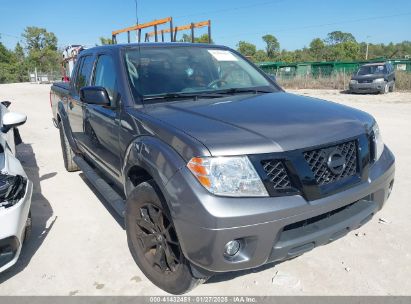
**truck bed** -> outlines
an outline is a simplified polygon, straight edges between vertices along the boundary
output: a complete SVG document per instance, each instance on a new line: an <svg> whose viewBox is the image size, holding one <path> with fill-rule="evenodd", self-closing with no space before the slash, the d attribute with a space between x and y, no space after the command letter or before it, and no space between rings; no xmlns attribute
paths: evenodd
<svg viewBox="0 0 411 304"><path fill-rule="evenodd" d="M50 104L52 109L53 117L52 119L55 126L58 127L57 110L57 106L59 101L64 101L65 97L69 96L69 83L65 82L57 82L52 85L50 93Z"/></svg>
<svg viewBox="0 0 411 304"><path fill-rule="evenodd" d="M69 89L69 82L57 82L53 84L51 90L56 92L67 94Z"/></svg>

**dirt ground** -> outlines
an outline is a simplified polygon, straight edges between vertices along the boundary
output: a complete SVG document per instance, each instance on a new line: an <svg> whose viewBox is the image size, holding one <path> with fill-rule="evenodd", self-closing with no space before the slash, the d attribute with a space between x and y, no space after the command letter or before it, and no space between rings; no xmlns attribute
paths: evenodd
<svg viewBox="0 0 411 304"><path fill-rule="evenodd" d="M52 124L49 100L49 85L25 84L0 85L0 100L12 100L11 109L28 114L28 122L20 128L24 144L18 148L20 158L35 187L32 201L33 227L32 237L23 250L22 256L16 267L0 275L0 295L160 295L165 293L150 283L135 264L128 249L125 232L112 212L86 182L80 173L68 173L64 170L58 132ZM276 265L265 266L255 270L219 275L192 291L190 295L400 295L411 294L411 202L408 192L411 186L411 93L394 93L386 95L349 95L331 90L300 90L293 93L328 99L364 110L375 116L381 127L384 140L395 154L397 163L396 180L393 193L386 207L365 226L341 239L326 246L320 247L293 260Z"/></svg>

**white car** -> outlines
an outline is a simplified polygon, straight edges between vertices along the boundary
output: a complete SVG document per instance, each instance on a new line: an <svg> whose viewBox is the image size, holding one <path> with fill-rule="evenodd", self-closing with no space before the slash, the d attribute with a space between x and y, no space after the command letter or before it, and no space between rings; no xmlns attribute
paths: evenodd
<svg viewBox="0 0 411 304"><path fill-rule="evenodd" d="M20 254L23 243L30 233L31 229L31 224L30 209L33 184L28 178L20 162L16 157L16 150L15 146L21 142L17 127L25 123L27 118L26 115L14 112L9 112L8 109L10 102L4 101L0 103L0 204L0 273L9 268L16 263Z"/></svg>

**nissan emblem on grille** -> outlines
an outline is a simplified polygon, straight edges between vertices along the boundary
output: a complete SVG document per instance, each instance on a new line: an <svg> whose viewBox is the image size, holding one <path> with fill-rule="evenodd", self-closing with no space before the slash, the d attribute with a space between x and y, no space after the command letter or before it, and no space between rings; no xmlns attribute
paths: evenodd
<svg viewBox="0 0 411 304"><path fill-rule="evenodd" d="M346 159L337 149L329 154L327 162L327 165L331 172L337 175L342 173L344 170L346 166Z"/></svg>
<svg viewBox="0 0 411 304"><path fill-rule="evenodd" d="M328 184L348 177L354 176L357 172L357 141L351 141L332 146L326 147L304 152L304 157L313 173L316 181L320 185Z"/></svg>

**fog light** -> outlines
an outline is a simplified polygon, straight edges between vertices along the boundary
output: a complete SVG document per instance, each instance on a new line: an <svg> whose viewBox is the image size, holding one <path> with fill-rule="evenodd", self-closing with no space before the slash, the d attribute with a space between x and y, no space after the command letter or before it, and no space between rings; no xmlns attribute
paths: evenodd
<svg viewBox="0 0 411 304"><path fill-rule="evenodd" d="M233 240L229 242L225 245L225 250L224 254L231 257L235 255L239 252L241 246L239 241L237 240Z"/></svg>

